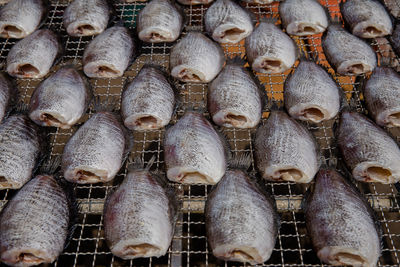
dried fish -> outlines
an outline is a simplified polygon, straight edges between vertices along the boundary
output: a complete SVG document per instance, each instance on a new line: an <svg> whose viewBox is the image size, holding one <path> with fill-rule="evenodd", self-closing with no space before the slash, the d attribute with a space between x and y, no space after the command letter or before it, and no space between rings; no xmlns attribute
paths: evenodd
<svg viewBox="0 0 400 267"><path fill-rule="evenodd" d="M83 56L83 61L84 71L87 76L91 78L110 78L121 77L127 68L136 49L134 42L127 28L120 26L113 26L94 38L85 49Z"/></svg>
<svg viewBox="0 0 400 267"><path fill-rule="evenodd" d="M396 23L393 33L389 40L393 48L397 55L398 57L400 54L400 23Z"/></svg>
<svg viewBox="0 0 400 267"><path fill-rule="evenodd" d="M318 147L311 133L302 125L297 122L282 111L272 111L266 123L258 128L255 141L256 157L256 165L263 178L270 181L290 181L300 183L309 183L318 171L319 167Z"/></svg>
<svg viewBox="0 0 400 267"><path fill-rule="evenodd" d="M138 17L138 24L137 28L139 39L140 39L146 42L156 43L163 42L172 42L176 40L179 36L181 32L183 25L183 17L180 10L178 10L177 6L169 0L152 0L139 12Z"/></svg>
<svg viewBox="0 0 400 267"><path fill-rule="evenodd" d="M9 3L0 9L0 37L5 38L13 38L20 39L24 38L35 31L39 26L46 14L47 8L44 0L15 0L11 1L6 1Z"/></svg>
<svg viewBox="0 0 400 267"><path fill-rule="evenodd" d="M175 94L173 89L164 75L162 71L155 67L149 66L144 66L132 82L127 86L122 95L121 106L121 111L125 126L132 130L146 130L162 128L168 124L174 111L175 99Z"/></svg>
<svg viewBox="0 0 400 267"><path fill-rule="evenodd" d="M194 111L187 111L183 117L173 126L166 130L164 141L164 153L167 172L167 176L171 181L189 184L199 183L204 184L215 184L221 179L225 172L226 166L226 148L220 135L215 130L210 123L201 113Z"/></svg>
<svg viewBox="0 0 400 267"><path fill-rule="evenodd" d="M283 24L288 34L301 36L312 35L324 32L328 25L328 19L326 10L322 6L317 0L287 0L280 3L279 8L279 13Z"/></svg>
<svg viewBox="0 0 400 267"><path fill-rule="evenodd" d="M171 49L170 60L170 67L172 76L184 82L190 82L205 83L209 82L215 78L221 70L225 62L224 53L220 46L199 32L190 32L185 36Z"/></svg>
<svg viewBox="0 0 400 267"><path fill-rule="evenodd" d="M251 35L246 38L245 44L247 57L254 71L264 73L282 73L291 68L296 60L296 53L297 49L293 40L277 26L274 24L274 20L266 20L261 22L254 30Z"/></svg>
<svg viewBox="0 0 400 267"><path fill-rule="evenodd" d="M286 109L291 116L297 119L317 123L334 118L339 111L340 105L340 89L331 76L320 66L311 60L301 59L299 64L294 72L286 79L284 87L284 101Z"/></svg>
<svg viewBox="0 0 400 267"><path fill-rule="evenodd" d="M205 210L207 237L214 256L221 259L231 261L249 262L251 264L260 264L269 259L273 250L277 237L279 226L279 217L276 211L272 197L246 173L244 169L249 166L236 166L233 164L232 169L228 169L221 181L215 186L209 194L207 200Z"/></svg>
<svg viewBox="0 0 400 267"><path fill-rule="evenodd" d="M209 85L208 92L208 109L214 122L218 125L227 127L248 128L255 127L259 122L261 118L262 108L263 105L261 88L259 87L251 73L241 66L239 62L228 63L213 82Z"/></svg>
<svg viewBox="0 0 400 267"><path fill-rule="evenodd" d="M36 123L42 126L53 126L67 129L74 125L84 114L87 108L90 99L89 84L85 77L78 72L73 66L64 66L41 83L35 90L32 95L30 102L30 108L29 117Z"/></svg>
<svg viewBox="0 0 400 267"><path fill-rule="evenodd" d="M281 0L241 0L244 2L255 4L265 5L266 4L272 4L274 2L278 2Z"/></svg>
<svg viewBox="0 0 400 267"><path fill-rule="evenodd" d="M320 260L328 264L335 265L347 265L365 267L377 266L376 265L381 252L379 234L381 230L376 221L372 210L367 201L353 185L342 177L339 173L332 169L321 169L317 175L315 184L313 189L306 198L305 202L305 215L308 232L311 237L314 248Z"/></svg>
<svg viewBox="0 0 400 267"><path fill-rule="evenodd" d="M71 36L86 36L97 35L101 33L106 29L110 16L111 11L109 6L106 0L75 0L67 6L64 12L63 19L63 24L66 29L67 33Z"/></svg>
<svg viewBox="0 0 400 267"><path fill-rule="evenodd" d="M376 0L349 0L344 2L341 6L341 12L344 19L349 25L353 34L359 37L364 38L374 38L381 37L392 34L393 27L391 19L384 6Z"/></svg>
<svg viewBox="0 0 400 267"><path fill-rule="evenodd" d="M31 177L33 171L42 152L44 143L38 128L26 115L20 114L16 114L8 117L0 126L0 189L8 189L6 188L16 189L21 188Z"/></svg>
<svg viewBox="0 0 400 267"><path fill-rule="evenodd" d="M108 111L101 111L96 113L78 129L78 130L68 141L64 149L62 160L62 165L65 179L71 182L82 184L104 182L111 181L115 176L123 164L127 144L126 133L116 114Z"/></svg>
<svg viewBox="0 0 400 267"><path fill-rule="evenodd" d="M204 19L205 27L207 32L209 32L214 40L220 43L238 43L243 39L250 35L253 30L253 23L251 18L249 12L244 9L233 1L231 0L218 0L210 6L205 14Z"/></svg>
<svg viewBox="0 0 400 267"><path fill-rule="evenodd" d="M397 19L400 18L400 0L384 0L383 2L392 15Z"/></svg>
<svg viewBox="0 0 400 267"><path fill-rule="evenodd" d="M400 126L400 75L390 67L382 66L376 68L366 83L364 88L363 93L368 110L378 125L389 127L396 127Z"/></svg>
<svg viewBox="0 0 400 267"><path fill-rule="evenodd" d="M7 204L0 216L0 249L1 261L12 266L32 266L44 263L52 263L60 255L64 248L71 229L70 227L73 204L66 191L56 180L52 175L38 175L30 181L20 190L16 194Z"/></svg>
<svg viewBox="0 0 400 267"><path fill-rule="evenodd" d="M177 0L180 4L185 5L205 5L209 4L215 0Z"/></svg>
<svg viewBox="0 0 400 267"><path fill-rule="evenodd" d="M7 110L10 106L15 100L17 93L18 89L16 87L9 78L7 74L1 73L0 76L0 122L5 118Z"/></svg>
<svg viewBox="0 0 400 267"><path fill-rule="evenodd" d="M133 259L141 257L159 257L166 254L172 240L177 210L177 203L175 199L174 190L168 186L166 182L160 177L149 172L148 168L142 168L130 170L122 183L107 199L104 211L104 219L105 237L112 253L117 256L123 259Z"/></svg>
<svg viewBox="0 0 400 267"><path fill-rule="evenodd" d="M19 78L41 78L47 75L55 60L60 54L62 50L61 44L59 42L58 38L55 33L47 29L41 29L36 31L14 45L9 52L7 58L7 72L12 76Z"/></svg>
<svg viewBox="0 0 400 267"><path fill-rule="evenodd" d="M347 111L343 111L340 118L340 122L337 131L338 146L344 158L344 160L352 172L354 179L365 182L377 182L385 184L395 183L400 180L400 150L397 144L387 133L364 116L356 112Z"/></svg>
<svg viewBox="0 0 400 267"><path fill-rule="evenodd" d="M376 54L368 44L361 39L351 34L345 30L343 28L339 23L331 23L322 39L322 46L326 56L331 66L335 68L338 73L344 75L357 75L373 71L377 64Z"/></svg>

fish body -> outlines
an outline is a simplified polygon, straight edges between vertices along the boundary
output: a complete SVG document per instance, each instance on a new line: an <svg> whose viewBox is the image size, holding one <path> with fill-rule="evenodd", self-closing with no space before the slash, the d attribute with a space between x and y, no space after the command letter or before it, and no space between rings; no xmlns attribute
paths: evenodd
<svg viewBox="0 0 400 267"><path fill-rule="evenodd" d="M16 95L17 90L14 86L10 79L4 74L0 74L0 122L3 120L6 114L8 108L14 99L13 100L15 93Z"/></svg>
<svg viewBox="0 0 400 267"><path fill-rule="evenodd" d="M316 123L334 118L339 111L340 105L340 94L338 86L329 74L320 66L313 61L305 60L301 60L294 72L286 79L284 89L284 101L286 109L291 116L300 120Z"/></svg>
<svg viewBox="0 0 400 267"><path fill-rule="evenodd" d="M400 0L383 0L383 2L392 15L397 19L400 18Z"/></svg>
<svg viewBox="0 0 400 267"><path fill-rule="evenodd" d="M296 60L296 45L292 39L272 22L261 22L247 38L245 42L246 54L253 70L257 72L266 73L282 73L291 68Z"/></svg>
<svg viewBox="0 0 400 267"><path fill-rule="evenodd" d="M14 0L9 2L0 9L0 38L13 38L20 39L24 38L35 31L38 28L46 13L47 8L43 0Z"/></svg>
<svg viewBox="0 0 400 267"><path fill-rule="evenodd" d="M215 184L221 179L225 172L226 166L226 149L220 136L215 130L207 119L200 113L192 111L187 111L183 117L173 126L166 130L164 141L164 153L168 179L172 181L188 184Z"/></svg>
<svg viewBox="0 0 400 267"><path fill-rule="evenodd" d="M358 75L373 71L377 64L376 54L373 50L367 43L343 29L341 25L335 23L330 25L322 39L322 46L326 56L331 66L335 68L338 73L344 75Z"/></svg>
<svg viewBox="0 0 400 267"><path fill-rule="evenodd" d="M251 264L261 264L269 259L274 248L279 226L279 218L275 208L273 200L264 189L255 183L243 170L237 169L227 170L224 176L208 195L205 210L207 238L213 253L217 258L228 261L232 261L247 262Z"/></svg>
<svg viewBox="0 0 400 267"><path fill-rule="evenodd" d="M127 87L122 94L121 111L125 126L132 130L148 130L161 128L167 125L171 119L174 110L175 100L175 94L173 89L164 75L159 69L149 66L144 66L135 78Z"/></svg>
<svg viewBox="0 0 400 267"><path fill-rule="evenodd" d="M199 32L190 32L171 48L170 63L171 75L183 82L205 83L209 82L215 78L221 70L225 62L224 53L220 46Z"/></svg>
<svg viewBox="0 0 400 267"><path fill-rule="evenodd" d="M241 0L244 2L255 4L265 5L266 4L272 4L274 2L280 1L278 0Z"/></svg>
<svg viewBox="0 0 400 267"><path fill-rule="evenodd" d="M262 108L262 97L260 89L249 72L243 67L237 64L227 64L217 77L217 78L213 80L208 89L208 109L214 122L218 125L227 127L248 128L255 127L259 122L261 118Z"/></svg>
<svg viewBox="0 0 400 267"><path fill-rule="evenodd" d="M86 36L97 35L101 33L106 29L110 15L110 8L106 0L75 0L67 6L64 12L63 19L63 23L66 30L69 35L75 37L82 36Z"/></svg>
<svg viewBox="0 0 400 267"><path fill-rule="evenodd" d="M238 43L243 39L250 35L253 30L253 23L249 13L239 5L231 0L216 0L207 10L204 17L205 27L207 32L211 33L213 39L220 43Z"/></svg>
<svg viewBox="0 0 400 267"><path fill-rule="evenodd" d="M7 72L12 76L19 78L41 78L47 75L56 58L60 53L62 49L61 45L55 33L47 29L39 29L25 38L17 42L10 50L7 57Z"/></svg>
<svg viewBox="0 0 400 267"><path fill-rule="evenodd" d="M87 81L73 66L66 66L59 69L59 70L44 81L36 88L30 100L30 109L29 116L36 124L43 126L53 126L67 129L76 124L86 111L90 99L90 95Z"/></svg>
<svg viewBox="0 0 400 267"><path fill-rule="evenodd" d="M120 26L113 26L94 38L85 49L83 56L83 69L86 75L91 78L110 78L121 77L128 66L135 51L135 44L127 28Z"/></svg>
<svg viewBox="0 0 400 267"><path fill-rule="evenodd" d="M400 54L400 23L397 23L394 28L394 30L392 36L390 38L391 44L393 49L397 55L398 57Z"/></svg>
<svg viewBox="0 0 400 267"><path fill-rule="evenodd" d="M341 7L341 12L345 20L349 25L353 34L359 37L364 38L374 38L386 36L391 34L393 30L392 22L390 16L387 12L383 5L376 0L348 0L343 3Z"/></svg>
<svg viewBox="0 0 400 267"><path fill-rule="evenodd" d="M381 251L380 245L379 228L376 224L373 217L373 212L366 199L364 199L354 186L334 170L326 169L321 169L317 175L314 190L309 194L305 200L305 214L306 224L308 232L311 237L314 248L320 260L327 264L338 266L347 265L365 267L370 267L377 266L378 259Z"/></svg>
<svg viewBox="0 0 400 267"><path fill-rule="evenodd" d="M165 42L172 42L176 40L179 36L181 32L183 24L183 17L181 13L173 3L169 0L152 0L139 12L138 17L138 24L137 28L139 39L146 42L156 43Z"/></svg>
<svg viewBox="0 0 400 267"><path fill-rule="evenodd" d="M389 67L377 67L368 80L365 85L363 93L368 110L373 117L376 123L381 126L392 127L396 127L400 126L400 75L391 68Z"/></svg>
<svg viewBox="0 0 400 267"><path fill-rule="evenodd" d="M68 141L64 149L62 160L62 166L65 179L71 182L82 184L103 182L107 182L112 180L122 166L126 143L124 130L116 115L110 112L97 112L86 122L81 126L78 130Z"/></svg>
<svg viewBox="0 0 400 267"><path fill-rule="evenodd" d="M363 115L356 112L350 112L346 111L341 114L339 126L337 132L337 138L338 146L343 156L344 160L351 171L355 179L364 182L377 182L385 184L394 183L400 181L400 165L397 163L400 162L400 150L395 141L384 131Z"/></svg>
<svg viewBox="0 0 400 267"><path fill-rule="evenodd" d="M303 36L312 35L324 32L328 26L328 22L327 13L319 2L315 0L287 0L280 3L279 8L279 13L287 33L292 35Z"/></svg>
<svg viewBox="0 0 400 267"><path fill-rule="evenodd" d="M316 143L311 133L302 125L297 122L282 111L272 111L266 123L257 129L255 142L256 156L256 165L263 178L270 181L290 181L298 183L308 183L313 179L319 168L319 162Z"/></svg>
<svg viewBox="0 0 400 267"><path fill-rule="evenodd" d="M39 134L39 128L25 115L20 114L9 116L0 126L0 189L5 189L9 188L14 189L19 189L29 180L36 165L41 152L42 145Z"/></svg>
<svg viewBox="0 0 400 267"><path fill-rule="evenodd" d="M129 172L122 183L107 199L104 211L104 221L105 237L108 245L113 254L123 259L132 259L144 257L159 257L165 255L170 245L173 236L176 214L177 210L175 204L174 196L171 190L157 180L158 179L147 170L134 170Z"/></svg>
<svg viewBox="0 0 400 267"><path fill-rule="evenodd" d="M177 0L180 4L185 5L205 5L209 4L215 0Z"/></svg>
<svg viewBox="0 0 400 267"><path fill-rule="evenodd" d="M58 183L53 176L47 175L38 175L30 181L21 189L16 194L5 207L0 216L0 251L1 261L8 265L25 267L37 265L43 263L52 263L60 255L64 248L69 232L71 212L71 202L63 188Z"/></svg>

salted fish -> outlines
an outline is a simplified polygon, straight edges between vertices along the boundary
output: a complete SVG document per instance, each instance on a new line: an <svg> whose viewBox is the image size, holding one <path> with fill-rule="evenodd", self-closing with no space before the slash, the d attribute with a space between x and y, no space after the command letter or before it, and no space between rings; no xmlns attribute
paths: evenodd
<svg viewBox="0 0 400 267"><path fill-rule="evenodd" d="M15 101L18 89L16 87L12 80L6 74L2 73L0 75L0 123L4 119L7 113L7 110Z"/></svg>

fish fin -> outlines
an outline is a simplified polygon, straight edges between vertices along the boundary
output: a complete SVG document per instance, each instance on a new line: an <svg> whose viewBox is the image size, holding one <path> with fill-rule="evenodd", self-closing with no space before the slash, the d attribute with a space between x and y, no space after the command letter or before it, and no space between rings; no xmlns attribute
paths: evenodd
<svg viewBox="0 0 400 267"><path fill-rule="evenodd" d="M221 141L223 147L226 160L226 162L229 162L232 156L231 151L230 145L228 140L229 140L225 132L223 132L221 127L217 127L220 129L216 129L216 127L214 127L214 129L218 135Z"/></svg>
<svg viewBox="0 0 400 267"><path fill-rule="evenodd" d="M0 74L7 84L7 85L9 89L9 98L6 104L5 112L3 120L9 116L12 111L20 101L20 94L18 90L18 88L17 81L13 78L7 73L4 72Z"/></svg>
<svg viewBox="0 0 400 267"><path fill-rule="evenodd" d="M279 23L278 25L279 18L276 14L276 16L272 15L271 17L265 17L267 16L260 17L259 21L260 23L264 23L273 24L279 28L280 28Z"/></svg>
<svg viewBox="0 0 400 267"><path fill-rule="evenodd" d="M145 159L139 156L133 157L133 155L131 155L128 160L127 168L129 172L141 170L150 171L150 170L154 163L156 159L156 157L154 154L148 162L149 163L145 164Z"/></svg>
<svg viewBox="0 0 400 267"><path fill-rule="evenodd" d="M270 111L268 112L277 111L285 111L283 103L276 101L275 101L271 98L269 99L267 99L267 101L265 105L265 110Z"/></svg>
<svg viewBox="0 0 400 267"><path fill-rule="evenodd" d="M380 59L379 66L382 67L386 67L391 68L394 64L394 59L395 58L386 56L381 56Z"/></svg>
<svg viewBox="0 0 400 267"><path fill-rule="evenodd" d="M244 171L247 171L250 167L252 162L252 158L250 154L248 153L244 153L246 154L241 154L236 156L232 156L229 161L228 164L228 168L233 169L240 169Z"/></svg>
<svg viewBox="0 0 400 267"><path fill-rule="evenodd" d="M226 58L226 65L237 65L243 67L248 63L242 55L237 55L232 57L228 56Z"/></svg>
<svg viewBox="0 0 400 267"><path fill-rule="evenodd" d="M48 0L41 0L42 8L43 6L44 11L40 20L40 22L37 28L39 29L40 28L46 23L50 13L50 1Z"/></svg>
<svg viewBox="0 0 400 267"><path fill-rule="evenodd" d="M93 98L93 111L96 112L108 112L115 113L118 109L118 103L119 105L118 97L109 97L103 101L99 95L98 95Z"/></svg>
<svg viewBox="0 0 400 267"><path fill-rule="evenodd" d="M108 7L109 16L109 20L107 24L107 28L111 27L113 23L120 20L118 13L115 8L112 0L105 0L106 3Z"/></svg>
<svg viewBox="0 0 400 267"><path fill-rule="evenodd" d="M58 155L54 157L52 157L49 155L43 162L41 165L41 167L39 169L39 173L41 174L54 175L58 170L60 166L61 162L61 155Z"/></svg>
<svg viewBox="0 0 400 267"><path fill-rule="evenodd" d="M120 115L118 115L118 118L121 129L122 129L125 140L125 144L121 165L122 166L124 162L128 159L130 153L134 145L134 137L133 135L124 125Z"/></svg>

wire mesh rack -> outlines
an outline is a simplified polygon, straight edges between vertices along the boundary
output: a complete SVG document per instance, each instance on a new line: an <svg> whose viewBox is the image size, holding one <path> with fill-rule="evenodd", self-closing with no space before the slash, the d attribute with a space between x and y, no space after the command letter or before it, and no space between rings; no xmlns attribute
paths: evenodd
<svg viewBox="0 0 400 267"><path fill-rule="evenodd" d="M104 239L103 222L103 203L110 190L121 182L127 172L124 166L115 179L108 184L78 185L74 188L80 205L78 222L70 244L54 264L54 266L243 266L243 264L220 261L212 255L205 236L205 220L203 212L204 204L211 186L199 185L174 185L180 188L182 205L171 247L164 257L125 261L113 256L110 252ZM300 208L301 201L307 186L288 182L267 183L268 190L274 195L281 218L281 226L274 250L270 259L262 266L323 266L312 249L311 241L306 231L304 215ZM400 266L400 209L397 190L394 185L366 184L356 184L366 196L376 211L384 231L382 256L379 261L379 266ZM169 53L173 44L144 44L141 54L121 79L90 79L94 94L103 98L113 98L118 104L125 82L135 77L143 64L150 62L161 65L168 69ZM359 112L365 112L360 85L365 76L344 77L336 75L327 62L321 47L321 34L304 37L292 37L304 52L314 56L319 63L326 66L345 92L348 99L353 99ZM92 37L69 37L62 26L62 15L70 0L51 0L50 12L45 25L59 33L64 44L65 52L59 65L71 63L80 64L84 49ZM138 156L147 161L155 154L156 158L154 169L161 172L164 168L163 150L162 141L165 130L154 130L142 132L134 132L134 146L131 152L132 156ZM184 106L206 107L207 85L179 83L181 106L173 119L172 124L184 113ZM336 159L337 151L333 144L332 126L335 120L308 126L319 143L323 157L328 160ZM254 129L246 130L222 128L230 144L233 155L248 153L253 156L253 141ZM273 75L257 74L265 89L269 98L278 103L283 102L283 84L290 70L283 74ZM135 2L128 4L118 3L114 4L118 17L123 19L127 27L134 29L137 13L147 4L144 2ZM192 29L203 30L203 18L208 6L185 6L186 22L183 34ZM48 137L51 144L51 156L61 155L66 142L78 128L74 126L71 130L52 129ZM258 18L265 17L278 16L278 3L266 5L241 4ZM393 67L399 68L399 60L393 52L387 39L381 38L370 41L378 55L393 58ZM37 79L19 79L17 83L21 96L21 101L28 103L33 90L41 80ZM245 54L244 41L236 45L223 45L227 57ZM327 8L331 16L340 16L339 5L340 0L319 0ZM3 39L0 43L0 60L5 60L15 40ZM15 194L15 190L2 190L0 194L0 200L2 205ZM390 131L400 142L400 132L395 129ZM90 108L88 114L80 121L81 125L93 113ZM263 119L268 117L268 110L264 110ZM255 172L254 160L250 171ZM57 66L52 69L53 73Z"/></svg>

